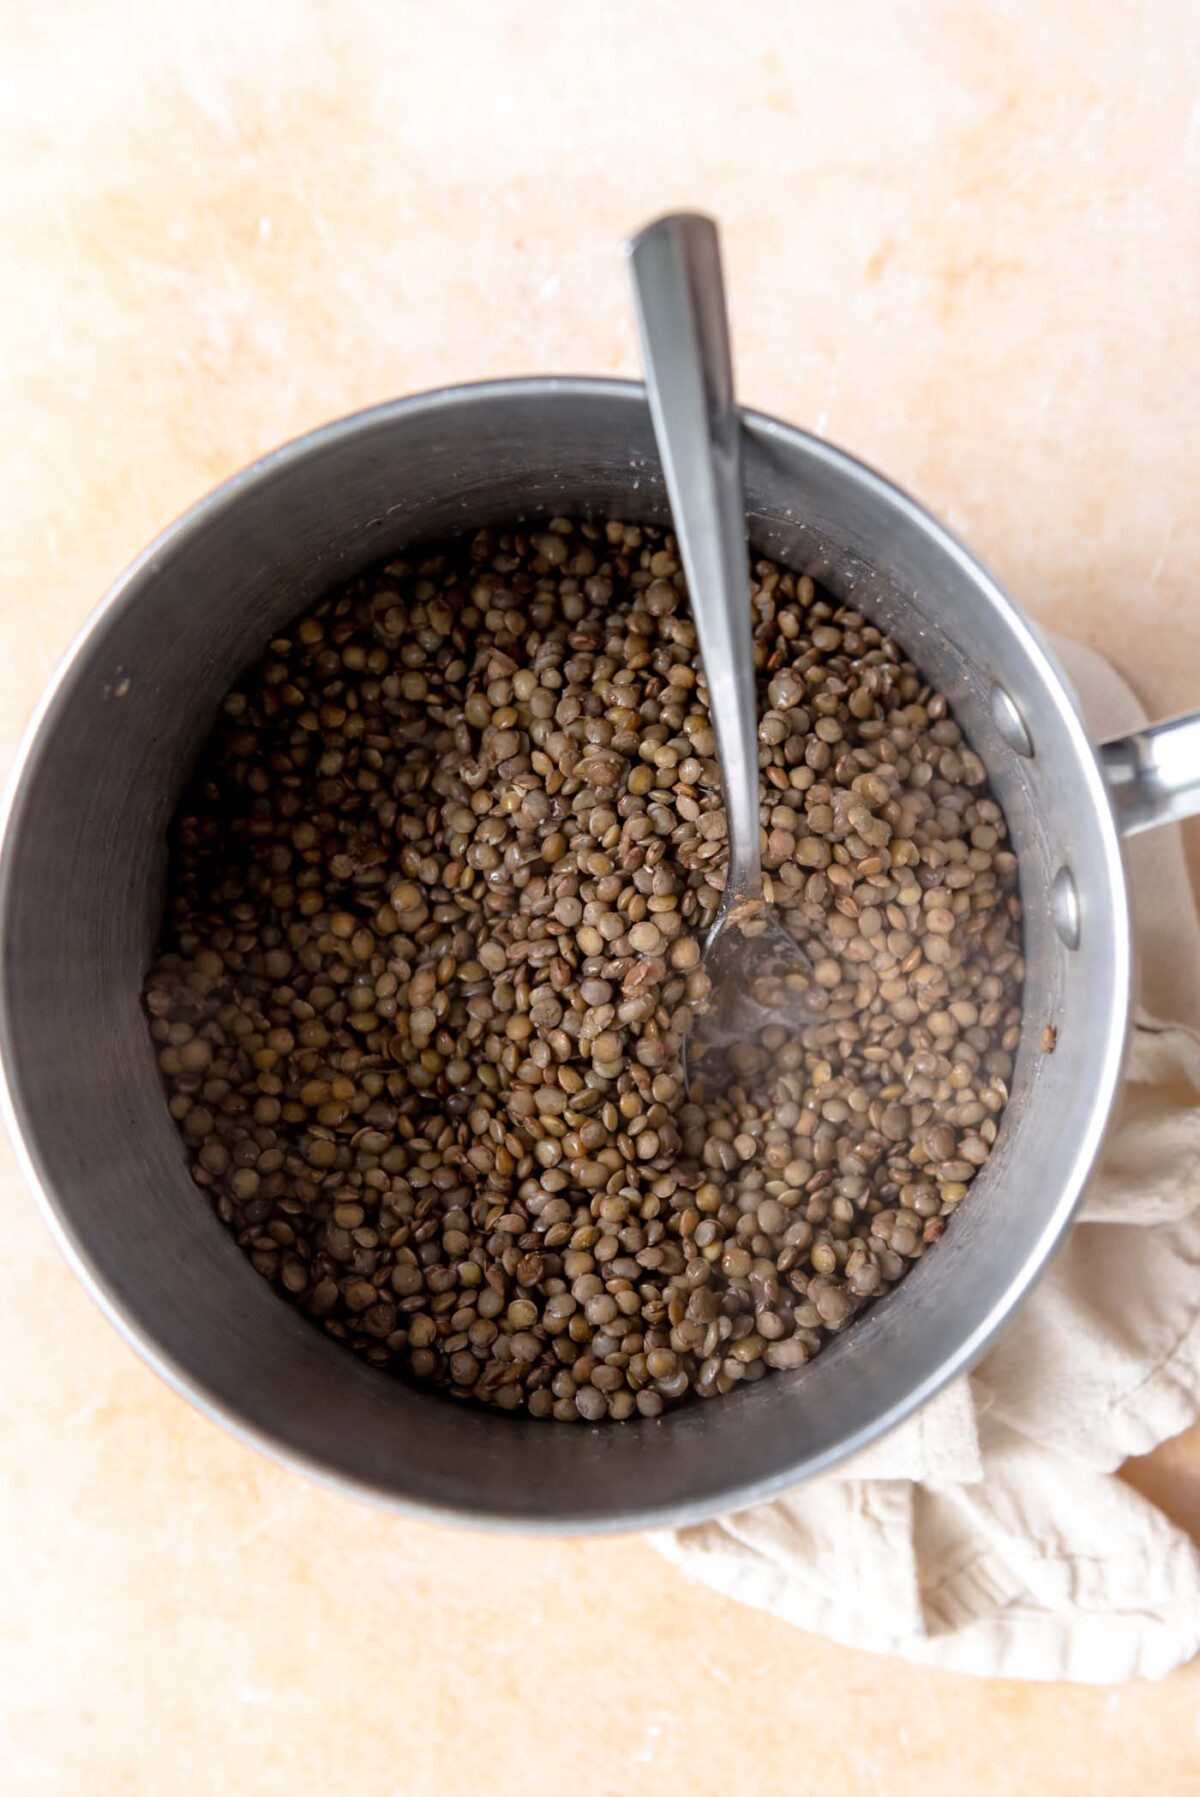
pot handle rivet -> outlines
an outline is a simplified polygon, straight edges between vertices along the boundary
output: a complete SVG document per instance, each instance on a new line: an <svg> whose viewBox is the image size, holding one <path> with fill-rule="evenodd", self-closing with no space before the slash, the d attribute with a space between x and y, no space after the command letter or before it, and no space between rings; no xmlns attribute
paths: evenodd
<svg viewBox="0 0 1200 1797"><path fill-rule="evenodd" d="M991 688L991 711L998 733L1007 746L1022 758L1031 758L1034 753L1033 745L1024 719L1016 703L1009 692L997 683Z"/></svg>
<svg viewBox="0 0 1200 1797"><path fill-rule="evenodd" d="M1069 868L1065 866L1060 867L1052 883L1050 893L1050 905L1051 917L1058 935L1068 949L1075 950L1079 947L1081 921L1078 891L1075 880Z"/></svg>

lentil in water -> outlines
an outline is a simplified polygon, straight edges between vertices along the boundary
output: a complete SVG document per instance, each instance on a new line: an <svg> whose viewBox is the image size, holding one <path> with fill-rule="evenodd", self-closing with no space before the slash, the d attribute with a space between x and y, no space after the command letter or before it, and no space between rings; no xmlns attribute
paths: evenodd
<svg viewBox="0 0 1200 1797"><path fill-rule="evenodd" d="M705 685L674 538L650 526L556 520L417 549L335 591L281 634L227 700L174 823L165 938L145 991L151 1031L193 1176L256 1269L325 1330L376 1365L496 1408L566 1421L645 1416L804 1364L933 1247L996 1141L1018 1038L1023 967L1015 865L1002 814L946 703L886 635L800 575L760 559L753 572L764 856L769 892L812 961L814 1024L769 1038L770 1080L690 1103L681 1078L681 1041L706 987L700 948L721 900L726 826Z"/></svg>

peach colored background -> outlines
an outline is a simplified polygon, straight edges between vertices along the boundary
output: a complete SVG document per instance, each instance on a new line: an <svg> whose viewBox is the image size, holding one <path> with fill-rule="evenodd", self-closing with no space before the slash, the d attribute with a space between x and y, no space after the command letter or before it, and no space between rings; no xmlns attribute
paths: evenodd
<svg viewBox="0 0 1200 1797"><path fill-rule="evenodd" d="M965 533L1036 615L1112 654L1157 713L1200 698L1200 468L1200 18L1190 1L752 0L342 0L342 4L0 0L8 178L3 187L4 577L0 587L0 752L5 760L61 649L109 579L178 510L251 457L318 421L384 396L473 376L551 369L634 372L633 341L617 242L666 205L705 205L725 220L743 398L815 427L884 467ZM638 1541L531 1544L413 1526L323 1493L244 1450L166 1391L101 1321L59 1260L4 1149L0 1170L0 1763L5 1797L181 1793L506 1792L877 1793L1183 1793L1200 1779L1200 1667L1155 1686L1105 1691L976 1683L842 1651L686 1587ZM1163 1450L1135 1475L1186 1521L1200 1525L1200 1432Z"/></svg>

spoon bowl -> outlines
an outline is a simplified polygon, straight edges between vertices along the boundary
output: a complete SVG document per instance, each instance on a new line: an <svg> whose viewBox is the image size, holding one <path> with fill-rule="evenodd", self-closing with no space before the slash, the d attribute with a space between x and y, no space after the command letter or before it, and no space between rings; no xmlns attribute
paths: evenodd
<svg viewBox="0 0 1200 1797"><path fill-rule="evenodd" d="M757 1087L769 1073L782 1044L804 1028L824 1021L810 999L815 979L811 962L789 934L778 909L764 900L724 907L708 936L701 965L710 983L710 994L698 1007L684 1046L684 1072L689 1094L696 1101L731 1081L745 1087Z"/></svg>

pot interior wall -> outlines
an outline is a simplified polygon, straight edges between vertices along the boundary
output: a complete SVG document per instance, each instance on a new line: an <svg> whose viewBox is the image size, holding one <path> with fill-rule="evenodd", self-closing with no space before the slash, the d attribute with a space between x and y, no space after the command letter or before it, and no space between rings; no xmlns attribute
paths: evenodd
<svg viewBox="0 0 1200 1797"><path fill-rule="evenodd" d="M752 535L757 548L814 575L886 627L948 695L991 773L1021 856L1029 962L1025 1039L999 1146L937 1251L806 1370L633 1427L564 1428L492 1416L416 1392L366 1367L310 1326L254 1273L192 1184L164 1101L138 995L159 920L165 827L183 780L229 686L282 623L334 582L413 541L508 518L561 512L663 519L666 507L641 390L612 383L512 383L383 408L270 457L177 525L135 568L72 662L46 714L14 806L0 877L4 910L2 1050L23 1138L66 1245L104 1302L170 1379L270 1450L398 1501L537 1527L627 1526L713 1512L784 1486L861 1445L975 1353L1043 1263L1069 1212L1108 1108L1124 1024L1126 916L1104 797L1078 722L1061 702L1037 645L970 561L891 489L799 434L761 419L749 423L746 474ZM1066 862L1084 895L1081 945L1068 952L1051 926L1048 886ZM1020 699L1035 746L1022 760L998 736L989 695L996 679ZM1047 1022L1058 1027L1057 1053L1040 1055L1036 1040Z"/></svg>

